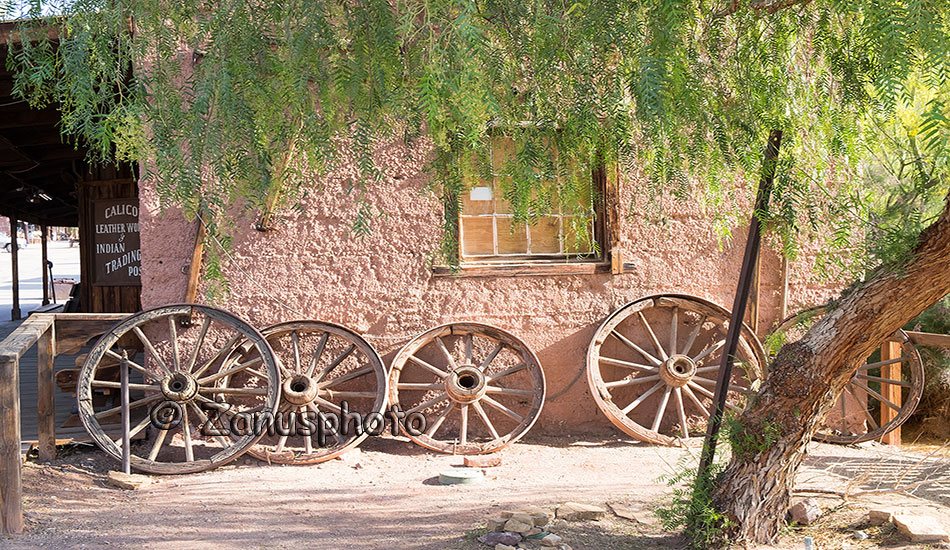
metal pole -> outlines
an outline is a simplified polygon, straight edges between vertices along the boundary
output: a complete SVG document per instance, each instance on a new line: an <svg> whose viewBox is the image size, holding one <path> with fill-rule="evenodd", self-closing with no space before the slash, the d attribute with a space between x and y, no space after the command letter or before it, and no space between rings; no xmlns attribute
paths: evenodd
<svg viewBox="0 0 950 550"><path fill-rule="evenodd" d="M776 161L782 137L782 130L772 130L769 136L762 167L761 179L757 193L755 208L751 221L741 270L722 357L706 436L697 473L697 486L710 480L710 468L714 458L718 433L722 422L733 364L754 274L753 271L758 259L761 233L760 216L767 210L775 172Z"/></svg>
<svg viewBox="0 0 950 550"><path fill-rule="evenodd" d="M21 311L19 305L19 286L18 263L18 223L15 215L11 213L10 217L11 237L11 249L12 289L12 295L13 303L11 311L11 320L19 320L21 317Z"/></svg>
<svg viewBox="0 0 950 550"><path fill-rule="evenodd" d="M128 375L129 371L127 354L126 350L122 350L122 357L120 363L120 378L122 437L122 466L124 474L130 474L130 425Z"/></svg>
<svg viewBox="0 0 950 550"><path fill-rule="evenodd" d="M41 225L41 251L42 265L41 269L43 282L43 294L42 305L44 306L50 304L49 293L50 283L51 283L47 267L48 259L47 239L48 229L48 225Z"/></svg>
<svg viewBox="0 0 950 550"><path fill-rule="evenodd" d="M52 261L47 261L46 264L48 269L49 275L50 285L50 291L52 298L52 303L55 304L57 303L55 293L55 284L53 281L53 267L54 265Z"/></svg>

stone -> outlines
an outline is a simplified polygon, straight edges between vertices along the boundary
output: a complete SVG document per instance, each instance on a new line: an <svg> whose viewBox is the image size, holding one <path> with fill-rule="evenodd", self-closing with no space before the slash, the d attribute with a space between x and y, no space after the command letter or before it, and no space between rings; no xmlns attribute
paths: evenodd
<svg viewBox="0 0 950 550"><path fill-rule="evenodd" d="M496 455L485 455L481 456L464 456L463 463L465 467L482 468L497 467L502 465L501 457Z"/></svg>
<svg viewBox="0 0 950 550"><path fill-rule="evenodd" d="M950 542L950 535L938 522L935 518L928 516L901 514L896 514L892 519L900 532L910 538L911 542Z"/></svg>
<svg viewBox="0 0 950 550"><path fill-rule="evenodd" d="M517 547L505 544L500 543L494 546L495 550L517 550Z"/></svg>
<svg viewBox="0 0 950 550"><path fill-rule="evenodd" d="M863 531L859 530L856 530L852 535L853 538L857 540L865 540L869 538L867 534Z"/></svg>
<svg viewBox="0 0 950 550"><path fill-rule="evenodd" d="M562 539L561 537L555 534L549 534L541 540L541 546L554 547L560 546Z"/></svg>
<svg viewBox="0 0 950 550"><path fill-rule="evenodd" d="M477 538L478 541L489 546L493 547L499 544L505 544L511 546L517 545L521 540L522 536L518 533L502 531L504 532L490 532Z"/></svg>
<svg viewBox="0 0 950 550"><path fill-rule="evenodd" d="M522 512L518 512L512 514L509 519L514 520L534 526L534 518L530 515Z"/></svg>
<svg viewBox="0 0 950 550"><path fill-rule="evenodd" d="M568 502L561 505L557 508L556 517L568 521L598 520L606 514L606 510L600 507L581 503Z"/></svg>
<svg viewBox="0 0 950 550"><path fill-rule="evenodd" d="M507 519L500 516L492 517L486 520L486 529L489 531L502 531Z"/></svg>
<svg viewBox="0 0 950 550"><path fill-rule="evenodd" d="M537 527L541 527L547 524L550 519L551 514L546 510L538 506L529 505L522 508L521 512L530 515L533 520L533 524Z"/></svg>
<svg viewBox="0 0 950 550"><path fill-rule="evenodd" d="M521 534L527 533L529 531L534 527L531 523L526 523L514 518L507 520L504 526L505 531L515 532Z"/></svg>
<svg viewBox="0 0 950 550"><path fill-rule="evenodd" d="M871 525L879 526L891 522L894 513L888 509L871 509L868 513L868 520Z"/></svg>
<svg viewBox="0 0 950 550"><path fill-rule="evenodd" d="M637 514L640 510L622 504L610 503L607 505L613 513L620 518L638 522Z"/></svg>
<svg viewBox="0 0 950 550"><path fill-rule="evenodd" d="M792 522L802 525L809 525L815 522L821 516L822 511L816 500L812 498L806 498L789 508L789 514Z"/></svg>
<svg viewBox="0 0 950 550"><path fill-rule="evenodd" d="M533 538L537 535L538 535L544 532L543 530L537 527L533 527L532 529L522 534L527 538Z"/></svg>
<svg viewBox="0 0 950 550"><path fill-rule="evenodd" d="M106 480L109 484L122 489L135 490L147 487L152 481L150 477L138 474L127 474L117 471L109 471L107 475Z"/></svg>

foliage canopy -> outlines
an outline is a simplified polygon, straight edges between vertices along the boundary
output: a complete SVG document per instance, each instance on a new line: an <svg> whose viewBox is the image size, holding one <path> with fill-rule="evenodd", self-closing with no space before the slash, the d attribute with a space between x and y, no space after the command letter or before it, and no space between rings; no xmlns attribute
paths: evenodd
<svg viewBox="0 0 950 550"><path fill-rule="evenodd" d="M447 201L446 233L451 241L458 193L473 176L487 173L491 129L501 127L517 141L517 158L503 186L517 216L530 220L556 197L570 205L592 164L605 161L638 168L646 177L638 195L658 220L667 197L700 196L725 235L748 191L741 183L755 179L767 131L778 127L786 132L771 216L788 253L794 253L796 231L830 227L832 245L850 253L862 236L875 235L877 258L891 259L907 249L948 187L942 168L948 133L947 77L950 72L950 0L616 0L567 2L555 0L256 0L173 2L165 0L33 0L28 11L35 18L62 13L58 48L45 39L44 19L24 20L7 62L17 71L16 89L34 105L61 104L64 134L88 145L94 158L142 161L165 203L218 212L238 199L256 209L293 205L304 193L320 192L320 174L353 157L360 171L349 186L360 212L353 221L356 234L368 231L375 210L362 193L385 175L373 161L374 148L388 139L431 139L433 188ZM920 168L920 159L932 160L929 171Z"/></svg>

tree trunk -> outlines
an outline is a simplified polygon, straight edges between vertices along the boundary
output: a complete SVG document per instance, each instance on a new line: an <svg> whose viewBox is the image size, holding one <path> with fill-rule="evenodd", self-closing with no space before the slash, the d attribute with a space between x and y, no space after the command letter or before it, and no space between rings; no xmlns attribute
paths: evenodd
<svg viewBox="0 0 950 550"><path fill-rule="evenodd" d="M863 283L845 291L837 305L815 324L803 338L782 348L769 368L767 379L750 407L739 418L743 431L740 448L733 444L733 457L717 483L713 496L713 505L732 522L726 533L734 540L762 543L773 543L784 523L796 474L805 454L805 447L822 419L861 363L889 336L950 291L950 198L949 194L940 219L922 233L910 259L895 268L879 270Z"/></svg>

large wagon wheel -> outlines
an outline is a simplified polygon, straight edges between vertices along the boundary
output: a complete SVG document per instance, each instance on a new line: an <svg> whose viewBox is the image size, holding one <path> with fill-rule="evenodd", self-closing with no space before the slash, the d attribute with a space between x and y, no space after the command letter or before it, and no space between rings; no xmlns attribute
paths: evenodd
<svg viewBox="0 0 950 550"><path fill-rule="evenodd" d="M730 317L726 309L699 298L681 295L658 295L640 299L627 304L609 316L595 334L588 351L587 362L588 383L597 405L617 427L632 437L655 444L678 445L679 439L704 429L709 416ZM761 345L750 329L743 325L728 394L727 408L737 412L744 408L746 397L757 387L765 357Z"/></svg>
<svg viewBox="0 0 950 550"><path fill-rule="evenodd" d="M270 463L291 464L315 464L338 456L360 444L369 435L363 430L372 414L382 415L385 411L387 395L387 374L383 363L376 351L359 335L345 327L316 321L291 321L266 328L262 332L278 359L282 390L273 430L267 432L258 443L249 449L249 454ZM323 420L317 414L337 416L336 424L325 425L324 441L320 441L319 434L301 428L304 414L315 424ZM255 347L242 352L236 362L240 363L251 359L258 353ZM356 412L363 421L346 423L345 411Z"/></svg>
<svg viewBox="0 0 950 550"><path fill-rule="evenodd" d="M158 307L135 314L117 324L98 341L87 357L80 373L77 391L79 413L83 424L97 445L114 458L122 459L121 433L107 433L103 426L120 423L121 409L117 401L97 411L93 403L93 395L106 391L117 393L120 387L117 365L124 360L129 361L131 437L138 439L130 444L131 466L140 471L157 474L184 474L211 469L238 457L259 438L253 430L233 431L229 429L235 416L244 414L244 426L256 414L273 410L278 401L279 387L277 362L263 336L250 325L228 312L204 305L183 304ZM242 342L256 350L257 359L252 362L226 366L225 359ZM221 384L221 379L229 379L229 384Z"/></svg>
<svg viewBox="0 0 950 550"><path fill-rule="evenodd" d="M913 413L920 401L924 387L924 367L918 351L906 333L899 328L888 341L896 343L899 349L890 357L882 358L880 350L875 352L858 368L815 433L814 439L828 443L849 444L878 439L903 424ZM797 340L827 311L824 305L797 313L783 321L769 338L774 348ZM881 422L882 412L889 421Z"/></svg>
<svg viewBox="0 0 950 550"><path fill-rule="evenodd" d="M419 445L441 452L469 455L495 452L511 444L527 433L538 417L544 400L545 384L543 373L536 355L518 338L496 327L478 323L453 323L434 328L418 335L398 352L392 363L389 384L390 401L408 415L423 413L426 420L413 434L414 424L407 415L403 427L409 437Z"/></svg>

